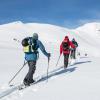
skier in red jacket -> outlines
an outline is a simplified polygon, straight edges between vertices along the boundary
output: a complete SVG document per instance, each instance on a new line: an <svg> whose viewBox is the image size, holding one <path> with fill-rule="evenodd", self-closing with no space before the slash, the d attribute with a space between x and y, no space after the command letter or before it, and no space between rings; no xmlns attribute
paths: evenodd
<svg viewBox="0 0 100 100"><path fill-rule="evenodd" d="M65 37L60 46L60 56L63 52L64 58L64 68L67 68L68 64L69 54L70 54L70 50L75 48L74 44L70 41L69 40L68 36L65 36Z"/></svg>

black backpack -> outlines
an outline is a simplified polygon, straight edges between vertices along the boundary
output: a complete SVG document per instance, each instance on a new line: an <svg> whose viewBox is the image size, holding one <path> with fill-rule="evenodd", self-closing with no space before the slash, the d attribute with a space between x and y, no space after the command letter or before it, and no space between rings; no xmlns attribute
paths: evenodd
<svg viewBox="0 0 100 100"><path fill-rule="evenodd" d="M76 41L72 41L72 43L76 46L74 47L78 47L78 43Z"/></svg>
<svg viewBox="0 0 100 100"><path fill-rule="evenodd" d="M30 40L27 38L26 38L22 40L22 46L25 47L29 45L28 41Z"/></svg>
<svg viewBox="0 0 100 100"><path fill-rule="evenodd" d="M38 48L37 45L36 41L32 41L31 38L31 37L27 38L26 38L22 40L22 45L24 48L24 52L33 52L37 51ZM25 47L26 47L28 51L26 51ZM27 47L28 45L28 49Z"/></svg>
<svg viewBox="0 0 100 100"><path fill-rule="evenodd" d="M64 51L69 50L69 46L68 42L62 42L62 46Z"/></svg>

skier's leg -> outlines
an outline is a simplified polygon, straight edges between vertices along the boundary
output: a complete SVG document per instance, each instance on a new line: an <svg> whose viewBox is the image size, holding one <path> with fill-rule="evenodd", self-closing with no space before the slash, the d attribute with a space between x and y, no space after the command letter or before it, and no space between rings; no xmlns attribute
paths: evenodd
<svg viewBox="0 0 100 100"><path fill-rule="evenodd" d="M36 66L36 61L28 61L29 70L24 80L24 82L26 82L28 84L32 83L34 80L33 79L33 75L35 72L36 67L35 64Z"/></svg>
<svg viewBox="0 0 100 100"><path fill-rule="evenodd" d="M64 54L64 68L67 68L68 64L69 54Z"/></svg>
<svg viewBox="0 0 100 100"><path fill-rule="evenodd" d="M71 59L71 63L69 64L73 65L76 61L76 49L73 50L73 56L72 54L73 58Z"/></svg>
<svg viewBox="0 0 100 100"><path fill-rule="evenodd" d="M71 50L70 55L71 60L73 56L73 50Z"/></svg>
<svg viewBox="0 0 100 100"><path fill-rule="evenodd" d="M76 50L77 49L73 50L73 59L76 59Z"/></svg>

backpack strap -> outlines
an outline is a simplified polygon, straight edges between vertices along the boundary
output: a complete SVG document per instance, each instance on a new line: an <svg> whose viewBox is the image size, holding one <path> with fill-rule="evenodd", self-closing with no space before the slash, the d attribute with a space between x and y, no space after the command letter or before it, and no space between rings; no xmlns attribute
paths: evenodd
<svg viewBox="0 0 100 100"><path fill-rule="evenodd" d="M65 51L69 50L69 46L68 41L63 41L62 44L63 50Z"/></svg>

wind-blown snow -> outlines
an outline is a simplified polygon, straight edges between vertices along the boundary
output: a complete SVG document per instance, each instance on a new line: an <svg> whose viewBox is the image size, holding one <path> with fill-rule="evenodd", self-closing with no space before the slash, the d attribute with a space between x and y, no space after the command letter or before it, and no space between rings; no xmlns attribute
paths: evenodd
<svg viewBox="0 0 100 100"><path fill-rule="evenodd" d="M51 56L49 72L56 69L60 69L56 71L54 71L55 74L51 76L48 80L48 83L46 80L41 82L26 89L21 91L16 91L8 96L4 98L1 99L4 100L34 100L32 99L39 100L90 100L100 100L100 96L99 95L100 91L99 86L100 88L100 66L99 68L100 62L100 23L89 23L85 25L73 30L69 30L69 29L57 26L46 24L31 23L27 23L25 24L19 21L17 22L10 23L8 24L0 25L0 93L4 90L8 88L7 84L9 81L22 66L24 59L24 55L21 44L21 40L25 37L30 36L35 32L39 34L39 39L44 43L45 47L48 52L51 52ZM80 52L81 56L77 58L75 65L69 66L67 70L62 70L64 69L59 67L63 67L63 54L61 57L58 65L56 68L55 66L59 56L59 46L65 35L69 36L70 40L74 37L77 41L79 44L78 52ZM35 73L34 77L40 76L47 72L47 59L40 51L40 56L38 61L37 64L37 69ZM28 68L26 65L25 67L20 73L14 80L13 83L15 84L19 83L23 80L25 75L26 75ZM85 58L84 54L88 54L87 58L86 56Z"/></svg>

